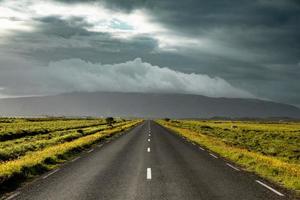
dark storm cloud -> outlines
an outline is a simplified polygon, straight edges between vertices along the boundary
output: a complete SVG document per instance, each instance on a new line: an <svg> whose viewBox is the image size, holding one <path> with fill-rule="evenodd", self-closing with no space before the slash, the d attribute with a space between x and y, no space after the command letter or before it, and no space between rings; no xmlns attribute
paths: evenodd
<svg viewBox="0 0 300 200"><path fill-rule="evenodd" d="M136 36L130 39L125 40L114 38L108 33L104 33L92 31L85 29L93 26L86 22L84 18L76 17L65 20L55 16L49 16L51 17L37 18L34 20L39 23L35 27L35 32L19 32L14 34L12 39L5 45L3 49L10 49L10 51L34 58L42 62L49 62L54 60L58 60L70 58L78 58L94 62L111 63L124 62L139 57L144 57L144 55L149 54L157 48L157 41L149 36Z"/></svg>
<svg viewBox="0 0 300 200"><path fill-rule="evenodd" d="M122 9L129 11L139 8L145 8L149 11L154 20L174 30L179 34L186 34L192 37L208 37L215 41L231 46L232 48L245 49L266 54L262 61L267 61L274 58L278 62L283 61L296 63L300 54L300 30L299 26L300 16L300 2L295 0L282 1L278 0L273 1L267 0L247 1L249 0L235 1L230 0L224 1L206 1L192 0L180 1L166 0L162 1L158 0L147 0L141 1L135 0L129 1L114 0L104 1L109 8ZM282 50L288 52L283 55ZM70 0L66 2L77 2Z"/></svg>
<svg viewBox="0 0 300 200"><path fill-rule="evenodd" d="M295 1L238 1L234 3L234 1L205 1L190 0L186 1L179 1L175 3L172 1L151 1L150 9L155 19L160 22L182 34L187 34L192 37L207 37L216 42L232 48L255 53L259 55L264 54L259 60L262 62L281 62L296 63L299 61L300 49L300 30L299 26L300 16L300 3ZM259 59L256 57L253 59Z"/></svg>
<svg viewBox="0 0 300 200"><path fill-rule="evenodd" d="M77 17L72 18L67 20L63 20L54 16L49 16L51 17L37 18L36 21L43 22L37 27L37 31L43 33L47 35L53 35L59 37L69 38L74 35L87 36L89 36L93 34L91 33L84 28L86 28L92 26L86 22L83 18Z"/></svg>
<svg viewBox="0 0 300 200"><path fill-rule="evenodd" d="M113 63L120 63L139 57L153 65L164 66L187 73L198 73L221 77L233 85L246 90L259 97L293 104L300 105L300 63L300 3L296 0L288 0L284 1L278 0L235 1L229 0L222 1L216 0L210 1L188 0L183 1L165 0L89 0L85 1L79 0L55 0L59 2L63 2L68 4L87 3L96 3L103 4L110 9L127 13L131 13L138 9L144 9L149 16L152 22L160 24L178 36L208 41L208 46L193 46L193 48L178 47L177 51L159 51L159 41L150 34L133 37L129 39L115 38L109 33L93 31L89 28L94 27L84 17L76 17L65 19L55 16L44 17L34 19L38 24L35 32L27 33L22 32L14 34L14 40L5 47L41 62L57 61L70 58L79 58L90 62ZM16 44L23 44L21 48L17 49Z"/></svg>
<svg viewBox="0 0 300 200"><path fill-rule="evenodd" d="M162 1L156 0L140 0L122 1L124 0L94 1L89 2L104 2L107 7L114 9L121 9L129 12L139 8L144 8L150 12L153 19L171 29L176 30L177 34L183 34L192 37L207 37L216 42L239 50L256 53L258 56L250 59L259 59L260 63L291 63L295 64L299 62L300 48L300 30L299 26L300 16L300 2L295 0L280 1L278 0L273 1L267 0L248 1L244 0L240 1L206 1L192 0L180 1L166 0ZM78 0L58 0L70 3L81 2Z"/></svg>
<svg viewBox="0 0 300 200"><path fill-rule="evenodd" d="M300 89L299 81L300 77L299 71L300 49L300 5L299 1L238 1L234 3L233 1L197 1L189 0L187 1L154 1L148 2L149 9L153 12L153 15L156 20L177 31L181 34L185 34L194 37L206 37L218 43L237 51L245 52L246 58L241 61L237 55L226 56L222 55L218 56L211 53L212 56L204 57L205 52L198 51L189 53L200 57L198 67L196 64L193 70L203 73L219 75L235 85L239 85L255 94L280 101L293 103L299 105L300 101L299 93Z"/></svg>

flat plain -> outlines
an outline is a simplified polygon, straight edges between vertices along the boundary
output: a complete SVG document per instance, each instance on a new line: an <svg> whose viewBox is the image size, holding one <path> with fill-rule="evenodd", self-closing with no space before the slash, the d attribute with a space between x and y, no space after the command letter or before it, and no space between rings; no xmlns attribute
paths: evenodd
<svg viewBox="0 0 300 200"><path fill-rule="evenodd" d="M200 145L229 160L247 170L255 173L267 179L272 182L299 193L300 189L300 122L268 121L241 121L219 120L168 120L160 120L159 123L174 131L187 139Z"/></svg>
<svg viewBox="0 0 300 200"><path fill-rule="evenodd" d="M130 120L118 119L111 122L103 118L79 119L55 118L2 118L0 121L0 176L1 192L4 192L12 187L16 187L21 182L27 179L56 168L60 164L70 159L75 155L87 149L95 143L111 137L115 134L124 131L140 122L136 120Z"/></svg>

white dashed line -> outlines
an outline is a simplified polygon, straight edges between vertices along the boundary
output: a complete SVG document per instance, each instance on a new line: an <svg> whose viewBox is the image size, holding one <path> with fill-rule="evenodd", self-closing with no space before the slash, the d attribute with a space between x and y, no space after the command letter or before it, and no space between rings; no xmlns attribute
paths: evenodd
<svg viewBox="0 0 300 200"><path fill-rule="evenodd" d="M60 170L58 169L57 169L53 171L44 176L43 179L45 179L52 175L58 171Z"/></svg>
<svg viewBox="0 0 300 200"><path fill-rule="evenodd" d="M101 147L104 145L102 144L96 146Z"/></svg>
<svg viewBox="0 0 300 200"><path fill-rule="evenodd" d="M74 159L70 162L73 162L79 159L81 157L78 157Z"/></svg>
<svg viewBox="0 0 300 200"><path fill-rule="evenodd" d="M258 180L256 180L256 182L270 190L280 196L284 196L285 195L281 193L269 186Z"/></svg>
<svg viewBox="0 0 300 200"><path fill-rule="evenodd" d="M151 135L152 134L149 134L149 138Z"/></svg>
<svg viewBox="0 0 300 200"><path fill-rule="evenodd" d="M150 152L150 147L148 147L147 150L147 152Z"/></svg>
<svg viewBox="0 0 300 200"><path fill-rule="evenodd" d="M147 179L149 180L153 179L152 178L151 168L147 168Z"/></svg>
<svg viewBox="0 0 300 200"><path fill-rule="evenodd" d="M150 142L150 139L148 139L148 142Z"/></svg>
<svg viewBox="0 0 300 200"><path fill-rule="evenodd" d="M95 149L92 149L86 152L90 153L94 151L94 150Z"/></svg>
<svg viewBox="0 0 300 200"><path fill-rule="evenodd" d="M201 147L198 148L203 151L206 150Z"/></svg>
<svg viewBox="0 0 300 200"><path fill-rule="evenodd" d="M5 199L8 200L12 199L20 194L20 192L17 192L13 194L7 198Z"/></svg>
<svg viewBox="0 0 300 200"><path fill-rule="evenodd" d="M236 167L228 163L226 163L226 165L237 171L239 171L241 170Z"/></svg>
<svg viewBox="0 0 300 200"><path fill-rule="evenodd" d="M219 158L217 156L211 153L210 154L211 156L215 158Z"/></svg>

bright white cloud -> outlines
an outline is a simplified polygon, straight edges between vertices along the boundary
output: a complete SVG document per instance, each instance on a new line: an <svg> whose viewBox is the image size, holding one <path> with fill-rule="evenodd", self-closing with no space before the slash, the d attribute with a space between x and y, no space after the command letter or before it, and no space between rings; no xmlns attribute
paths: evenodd
<svg viewBox="0 0 300 200"><path fill-rule="evenodd" d="M129 61L123 63L111 64L91 63L80 59L69 59L53 62L46 64L31 61L24 57L15 58L14 54L0 54L3 66L0 75L0 97L15 96L50 95L76 91L89 92L100 91L132 92L175 93L181 93L196 94L214 97L241 97L250 98L254 96L248 92L233 86L223 79L219 77L211 77L205 74L185 73L173 70L169 68L157 66L144 62L139 58Z"/></svg>
<svg viewBox="0 0 300 200"><path fill-rule="evenodd" d="M124 92L134 92L173 93L179 93L196 94L214 97L235 97L254 98L254 96L248 92L233 86L223 79L218 77L210 77L204 74L197 74L193 73L189 74L173 70L169 68L156 66L143 62L140 58L122 63L114 64L91 63L80 59L70 59L54 62L50 62L48 66L42 66L42 64L28 62L24 58L22 67L14 59L7 56L7 61L3 62L11 66L15 65L19 67L15 68L5 68L1 71L0 78L0 91L1 97L18 96L53 95L54 94L78 91L87 92L105 91Z"/></svg>
<svg viewBox="0 0 300 200"><path fill-rule="evenodd" d="M203 74L188 74L172 70L168 68L163 68L146 63L139 58L137 59L123 63L117 64L103 65L99 63L95 63L95 64L78 59L72 59L55 62L50 63L46 70L48 78L44 83L51 86L52 90L55 89L55 92L82 91L106 91L129 92L153 92L176 93L181 93L198 94L213 97L255 97L247 92L234 87L223 79L218 77L213 77L213 78Z"/></svg>

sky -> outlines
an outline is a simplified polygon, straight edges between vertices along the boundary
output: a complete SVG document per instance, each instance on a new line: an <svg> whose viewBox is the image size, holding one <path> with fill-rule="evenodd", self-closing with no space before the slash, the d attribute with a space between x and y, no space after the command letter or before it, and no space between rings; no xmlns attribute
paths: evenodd
<svg viewBox="0 0 300 200"><path fill-rule="evenodd" d="M198 94L212 97L255 98L285 103L300 106L300 2L296 0L213 0L209 1L197 0L176 1L172 0L23 0L0 0L0 98L12 97L50 95L69 92L89 92L102 91L125 92L176 93Z"/></svg>

